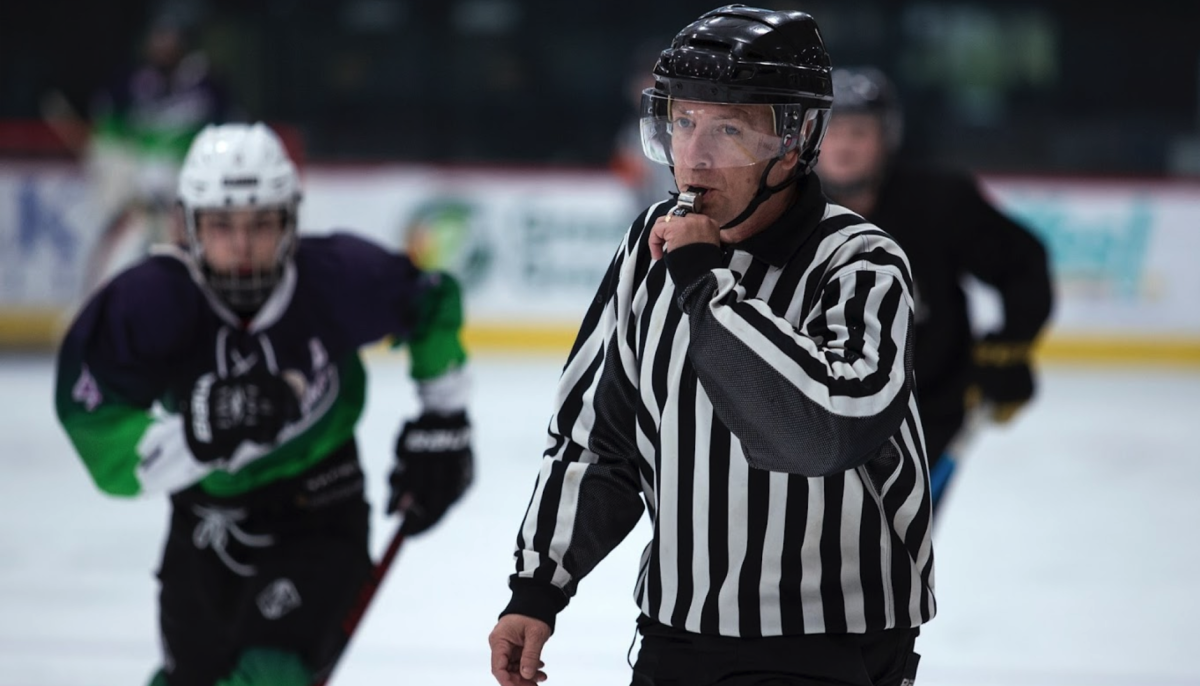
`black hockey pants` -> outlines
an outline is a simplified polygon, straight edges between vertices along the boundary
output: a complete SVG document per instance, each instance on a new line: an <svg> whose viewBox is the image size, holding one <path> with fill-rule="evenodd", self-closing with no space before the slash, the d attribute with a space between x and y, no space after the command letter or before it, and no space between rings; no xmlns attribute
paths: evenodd
<svg viewBox="0 0 1200 686"><path fill-rule="evenodd" d="M164 673L170 686L209 686L229 674L246 648L269 648L296 653L314 672L325 668L341 644L341 623L371 569L368 547L369 510L363 494L363 477L353 440L328 458L299 475L234 498L214 498L193 487L174 496L170 530L158 576L160 580L160 623L164 653Z"/></svg>

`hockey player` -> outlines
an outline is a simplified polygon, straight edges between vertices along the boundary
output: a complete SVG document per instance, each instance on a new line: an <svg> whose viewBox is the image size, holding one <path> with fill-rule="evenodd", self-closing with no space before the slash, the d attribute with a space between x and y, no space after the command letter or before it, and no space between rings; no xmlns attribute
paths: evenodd
<svg viewBox="0 0 1200 686"><path fill-rule="evenodd" d="M407 345L423 413L404 424L397 443L388 512L403 511L406 532L417 535L436 523L467 488L473 476L459 289L450 276L419 271L407 258L346 234L299 238L296 225L300 189L296 170L274 133L262 124L209 126L196 136L182 169L177 195L186 229L186 245L161 250L119 275L91 298L70 327L58 356L56 402L58 417L99 489L114 496L169 494L172 505L169 533L158 574L163 663L153 686L308 686L329 667L339 648L339 627L369 572L368 511L354 433L365 402L365 373L358 348L388 336Z"/></svg>
<svg viewBox="0 0 1200 686"><path fill-rule="evenodd" d="M956 462L946 451L963 427L966 407L989 407L987 419L1006 423L1035 393L1030 353L1051 312L1052 292L1046 252L1037 237L990 205L969 175L950 171L907 167L897 153L902 140L902 112L893 84L875 68L834 69L834 108L817 169L828 197L853 210L897 238L910 258L916 286L915 366L920 410L931 467L931 486L936 509ZM1004 321L1001 329L976 340L971 331L968 307L961 281L967 274L995 287L1003 301Z"/></svg>
<svg viewBox="0 0 1200 686"><path fill-rule="evenodd" d="M143 47L143 61L99 92L91 102L92 135L86 149L85 165L96 202L96 210L103 224L89 260L85 283L87 292L145 255L150 244L172 241L171 208L179 170L192 139L207 125L236 120L238 110L224 85L211 69L205 51L194 47L195 20L168 8L151 23Z"/></svg>

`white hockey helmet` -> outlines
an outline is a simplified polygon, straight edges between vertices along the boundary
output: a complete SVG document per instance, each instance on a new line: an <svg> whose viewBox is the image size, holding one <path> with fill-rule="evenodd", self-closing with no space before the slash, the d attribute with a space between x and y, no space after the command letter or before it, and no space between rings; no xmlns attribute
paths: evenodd
<svg viewBox="0 0 1200 686"><path fill-rule="evenodd" d="M298 206L301 195L298 173L278 136L263 123L210 125L205 127L192 142L180 172L177 197L184 213L189 251L200 265L212 290L236 312L249 313L257 310L278 283L294 249ZM205 264L202 243L197 234L197 212L207 210L266 209L277 208L282 211L285 230L272 268L252 275L224 274L215 273Z"/></svg>

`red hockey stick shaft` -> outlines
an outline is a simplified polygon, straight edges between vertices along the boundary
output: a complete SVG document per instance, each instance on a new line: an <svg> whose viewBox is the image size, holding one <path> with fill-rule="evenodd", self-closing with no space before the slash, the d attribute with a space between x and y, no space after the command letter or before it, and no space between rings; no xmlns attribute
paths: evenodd
<svg viewBox="0 0 1200 686"><path fill-rule="evenodd" d="M339 651L325 671L314 684L314 686L327 686L333 673L347 649L352 638L398 553L405 538L403 521L396 529L383 555L373 568L370 576L361 589L354 605L343 621L341 627L344 637Z"/></svg>

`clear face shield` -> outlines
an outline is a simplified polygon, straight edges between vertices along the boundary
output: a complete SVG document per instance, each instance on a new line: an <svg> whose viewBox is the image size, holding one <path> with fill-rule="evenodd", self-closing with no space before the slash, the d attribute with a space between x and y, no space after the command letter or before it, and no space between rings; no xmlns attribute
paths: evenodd
<svg viewBox="0 0 1200 686"><path fill-rule="evenodd" d="M674 99L647 88L642 97L640 128L644 154L654 162L677 167L722 169L752 166L779 157L796 146L794 137L777 135L776 112L784 111L782 106L765 104L715 103Z"/></svg>

